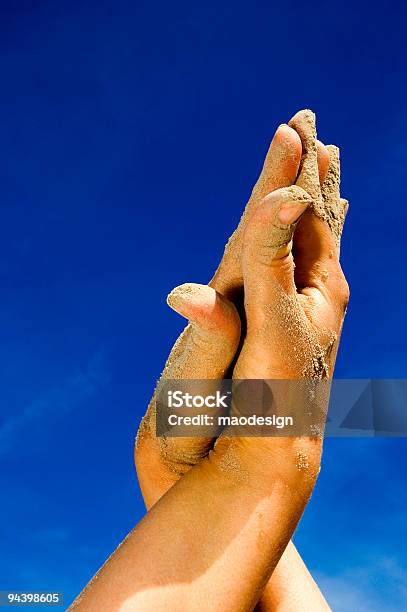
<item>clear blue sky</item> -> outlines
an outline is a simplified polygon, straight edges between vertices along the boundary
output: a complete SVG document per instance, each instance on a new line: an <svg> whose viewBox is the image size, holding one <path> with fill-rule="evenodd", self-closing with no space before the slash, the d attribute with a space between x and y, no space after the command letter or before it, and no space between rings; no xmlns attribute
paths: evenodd
<svg viewBox="0 0 407 612"><path fill-rule="evenodd" d="M406 167L407 159L405 9L402 2L250 2L208 0L204 2L52 1L1 2L0 37L0 211L0 397L1 529L0 589L60 589L70 601L142 515L143 507L132 464L134 434L171 344L184 324L164 303L170 288L184 281L207 281L246 202L275 127L303 106L317 112L320 139L342 147L343 193L351 201L343 247L343 262L353 294L336 374L345 377L406 377L405 281ZM405 479L407 440L330 440L326 443L322 476L295 538L300 549L336 610L407 610L406 494Z"/></svg>

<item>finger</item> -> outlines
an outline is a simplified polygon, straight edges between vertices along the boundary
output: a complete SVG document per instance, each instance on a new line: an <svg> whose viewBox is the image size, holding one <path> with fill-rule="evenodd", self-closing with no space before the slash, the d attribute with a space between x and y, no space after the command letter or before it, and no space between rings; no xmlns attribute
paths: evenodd
<svg viewBox="0 0 407 612"><path fill-rule="evenodd" d="M164 378L201 379L222 378L226 372L235 353L240 337L240 319L234 305L211 287L192 283L188 283L175 288L168 296L167 303L174 310L189 320L189 326L181 342L182 346L171 353L163 373ZM178 356L179 348L182 348L182 355Z"/></svg>
<svg viewBox="0 0 407 612"><path fill-rule="evenodd" d="M339 250L341 237L346 214L348 207L341 202L340 193L340 153L339 148L333 145L327 145L330 157L330 162L327 176L322 186L322 192L324 203L324 217L332 231L337 249Z"/></svg>
<svg viewBox="0 0 407 612"><path fill-rule="evenodd" d="M261 173L237 228L229 240L220 264L210 284L217 290L231 299L236 299L243 286L241 259L242 242L244 230L248 221L265 196L274 190L292 185L295 181L299 170L302 151L301 139L295 130L283 123L277 130L269 148Z"/></svg>
<svg viewBox="0 0 407 612"><path fill-rule="evenodd" d="M316 134L316 125L315 114L311 111L307 109L299 111L289 122L289 125L294 128L300 137L302 145L302 156L299 174L296 180L295 184L305 190L313 199L315 204L321 200L321 191L319 179L319 175Z"/></svg>
<svg viewBox="0 0 407 612"><path fill-rule="evenodd" d="M327 175L328 171L330 158L329 156L329 152L321 141L317 140L317 158L319 178L320 185L322 185Z"/></svg>
<svg viewBox="0 0 407 612"><path fill-rule="evenodd" d="M310 255L317 261L323 259L332 260L332 252L339 253L340 240L347 209L347 201L340 198L340 165L339 148L329 144L325 148L329 154L329 167L321 189L322 195L322 201L304 216L299 225L296 237L295 252L297 257L296 261L299 265L298 274L302 266L302 256L307 257L306 269L310 269Z"/></svg>
<svg viewBox="0 0 407 612"><path fill-rule="evenodd" d="M276 131L266 156L260 176L254 188L252 196L249 201L249 208L255 208L258 203L268 194L276 189L292 185L295 181L299 170L302 152L301 140L297 132L286 124L281 124Z"/></svg>
<svg viewBox="0 0 407 612"><path fill-rule="evenodd" d="M245 308L247 327L247 334L234 371L234 378L272 378L281 374L281 369L275 369L275 356L284 353L283 361L286 362L286 352L291 350L294 345L291 340L287 342L287 336L291 331L297 332L302 320L294 280L294 264L291 252L292 240L297 221L312 202L310 196L297 185L275 191L266 198L251 219L245 231L243 250L243 261Z"/></svg>
<svg viewBox="0 0 407 612"><path fill-rule="evenodd" d="M287 293L292 294L296 292L293 273L294 267L291 252L293 236L297 221L312 202L310 195L298 186L292 186L274 191L265 198L252 217L245 230L243 249L243 270L245 286L245 304L252 303L258 304L264 300L268 303L272 301L277 285Z"/></svg>
<svg viewBox="0 0 407 612"><path fill-rule="evenodd" d="M349 201L341 197L340 202L344 212L344 220L346 220L347 212L348 214L349 205Z"/></svg>
<svg viewBox="0 0 407 612"><path fill-rule="evenodd" d="M325 222L328 216L324 206L320 181L324 179L321 186L325 186L335 175L331 168L335 161L331 161L331 156L329 148L317 143L315 115L309 110L301 110L288 122L298 133L301 139L303 151L300 172L295 184L303 187L313 198L313 205L306 212L300 221L296 232L294 249L296 266L295 273L295 282L298 289L302 289L309 286L315 287L324 282L328 273L324 260L329 260L331 252L335 252L335 244L329 228Z"/></svg>
<svg viewBox="0 0 407 612"><path fill-rule="evenodd" d="M347 201L340 198L340 175L339 148L329 145L325 148L329 152L330 160L328 171L322 187L322 206L306 212L299 222L294 240L295 272L295 282L299 292L311 287L315 287L322 291L334 292L342 283L343 274L338 261L340 238L347 208Z"/></svg>

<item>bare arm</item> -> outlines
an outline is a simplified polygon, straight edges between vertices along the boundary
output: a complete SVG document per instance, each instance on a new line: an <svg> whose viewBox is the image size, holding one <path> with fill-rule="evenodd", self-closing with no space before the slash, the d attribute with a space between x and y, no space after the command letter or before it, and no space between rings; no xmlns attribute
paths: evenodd
<svg viewBox="0 0 407 612"><path fill-rule="evenodd" d="M254 607L288 543L312 491L319 469L322 441L320 437L272 438L228 438L224 436L218 439L214 450L163 496L100 571L96 580L88 586L76 607L88 610L109 610L202 609L202 602L213 610L247 610ZM316 377L331 375L346 304L347 290L337 259L329 255L327 282L298 293L294 281L294 267L291 246L296 221L311 202L310 196L298 187L274 192L257 211L245 232L243 264L248 334L235 369L236 378L299 378L305 375ZM271 337L285 350L270 354ZM335 240L321 244L330 253ZM296 346L301 350L301 360L296 353Z"/></svg>
<svg viewBox="0 0 407 612"><path fill-rule="evenodd" d="M198 348L197 342L184 343L183 351L171 355L164 373L169 378L221 378L233 357L240 329L237 321L233 332L233 322L237 318L229 316L229 325L225 327L225 318L218 308L213 308L214 298L210 299L210 288L201 288L200 293L196 293L193 286L189 286L186 304L181 304L171 298L170 305L193 322L188 332L191 336L202 327L202 322L212 321L212 341L208 355L208 344ZM211 285L222 294L234 298L243 284L240 258L243 232L245 225L262 197L277 188L291 185L296 178L301 156L300 141L296 132L287 126L282 126L277 132L266 159L263 170L238 229L230 240L223 259ZM138 436L138 443L135 450L135 460L140 484L147 509L152 507L194 463L199 462L207 453L212 444L210 440L203 441L198 438L191 440L178 440L178 449L173 455L167 452L163 458L162 448L153 431L147 431L145 427L142 435ZM302 610L309 605L314 610L327 610L328 606L291 541L266 588L258 609L285 609L286 605L292 610ZM301 124L308 118L306 112L300 112L294 119L294 126L301 135L304 156L309 158L310 154L306 149L307 141L315 137L315 124L308 127L308 133L304 134ZM330 160L328 150L317 142L317 158L319 179L322 186L327 174ZM179 458L185 454L189 462L179 464ZM336 178L337 197L339 197L339 173ZM223 347L223 354L218 350L216 346ZM223 302L218 294L218 305ZM200 320L196 315L197 311L201 316ZM315 156L311 163L316 164Z"/></svg>
<svg viewBox="0 0 407 612"><path fill-rule="evenodd" d="M295 547L292 541L290 541L265 588L259 602L255 608L256 612L290 612L311 610L314 612L331 610L320 590Z"/></svg>
<svg viewBox="0 0 407 612"><path fill-rule="evenodd" d="M229 450L229 440L224 440L212 454L189 472L161 498L108 561L73 608L80 610L175 610L202 610L205 601L205 609L246 611L254 607L294 530L312 490L319 460L320 444L306 441L300 448L316 461L311 476L298 471L295 465L297 446L291 441L283 447L272 444L263 447L234 443L233 452L241 470L235 476L225 469L222 459ZM286 458L285 466L280 474L275 474L275 465L282 452Z"/></svg>

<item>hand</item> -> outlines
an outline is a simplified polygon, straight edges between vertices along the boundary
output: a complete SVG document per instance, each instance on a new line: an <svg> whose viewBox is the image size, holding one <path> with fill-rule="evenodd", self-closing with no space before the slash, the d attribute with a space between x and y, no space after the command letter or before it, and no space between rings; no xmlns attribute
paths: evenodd
<svg viewBox="0 0 407 612"><path fill-rule="evenodd" d="M339 170L334 148L325 147L316 139L314 115L309 111L300 111L291 121L292 127L284 124L278 128L272 142L261 174L237 229L228 242L221 262L211 282L211 287L190 284L176 289L170 295L168 300L171 307L191 321L175 344L169 357L162 376L168 379L221 379L229 367L234 356L240 337L240 320L225 296L234 297L238 302L243 291L243 274L241 262L242 242L245 227L264 197L274 190L293 185L298 173L303 152L302 169L297 181L315 195L315 184L308 184L309 168L314 168L316 157L320 184L324 186L326 209L320 204L316 212L325 220L331 218L330 210L332 197L339 190ZM169 446L163 438L156 439L154 435L155 394L139 429L135 451L135 461L141 488L147 507L153 505L180 476L206 456L213 443L212 439L192 438L172 439ZM297 230L296 239L303 234L300 224ZM307 253L307 241L303 240L304 252ZM335 230L340 236L341 227ZM325 181L329 169L330 178ZM310 269L315 269L311 261ZM325 228L327 222L321 222ZM332 176L335 180L332 186Z"/></svg>
<svg viewBox="0 0 407 612"><path fill-rule="evenodd" d="M279 189L267 195L251 216L244 233L242 265L244 281L247 334L234 371L234 378L294 379L303 378L326 378L332 375L338 342L349 297L349 289L339 262L339 244L348 202L341 200L339 190L339 150L329 146L330 164L327 176L321 189L319 180L315 139L315 125L310 116L303 113L296 116L291 122L302 136L305 150L304 162L295 186Z"/></svg>
<svg viewBox="0 0 407 612"><path fill-rule="evenodd" d="M349 296L349 290L338 261L341 235L348 203L339 196L340 179L339 152L336 147L327 146L330 161L328 169L320 154L318 161L320 182L316 182L315 151L313 144L313 125L303 113L299 113L291 122L301 136L304 152L302 170L295 184L304 188L314 199L310 207L305 193L283 189L267 196L264 209L258 209L258 216L246 230L244 256L246 307L248 332L234 372L236 378L250 377L259 378L315 376L328 376L332 374L342 320ZM290 541L266 586L255 609L262 612L283 608L291 610L326 610L330 609L292 543ZM278 453L274 453L273 471L286 474L287 461L280 461L280 457L291 458L291 467L307 471L312 481L318 473L321 448L321 441L316 439L306 446L294 438L289 441L289 448L282 449L277 439ZM239 465L239 453L232 439L218 445L219 465ZM263 466L268 456L267 472L270 471L270 448L264 448L257 439L246 440L246 452L254 445L253 460ZM301 216L293 235L294 227L286 228L277 217L278 228L274 234L266 228L267 223L276 219L280 209L284 207L283 221L291 223L299 212ZM295 266L293 275L292 238L295 252ZM264 248L260 250L254 245L257 237ZM270 338L270 331L274 326L277 337ZM287 313L284 321L280 319L281 309ZM305 349L301 353L300 346L305 343ZM273 276L276 282L266 282ZM280 358L277 354L276 345L280 350Z"/></svg>
<svg viewBox="0 0 407 612"><path fill-rule="evenodd" d="M301 135L305 151L302 167L295 186L276 190L267 196L253 213L244 230L242 256L247 333L233 373L234 379L322 379L332 377L337 348L349 297L349 289L339 262L339 249L341 233L348 203L339 197L339 151L334 147L330 147L330 167L321 191L319 180L315 136L315 125L309 115L302 113L293 118L292 122ZM246 438L228 439L226 430L215 445L216 459L220 466L228 464L239 465L241 453L251 457L252 470L259 464L263 478L267 479L267 473L280 474L281 478L297 482L298 470L307 471L311 482L315 479L319 471L322 437ZM296 397L296 403L302 411L308 404L308 397ZM307 478L302 484L308 486Z"/></svg>

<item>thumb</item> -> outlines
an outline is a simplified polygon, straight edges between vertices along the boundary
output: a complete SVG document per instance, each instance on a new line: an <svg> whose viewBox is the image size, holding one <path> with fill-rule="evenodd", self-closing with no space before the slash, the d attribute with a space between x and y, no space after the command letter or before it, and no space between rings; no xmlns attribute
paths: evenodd
<svg viewBox="0 0 407 612"><path fill-rule="evenodd" d="M178 346L174 348L167 363L163 375L167 378L222 378L226 372L235 354L240 338L240 318L234 305L222 295L209 286L192 283L187 283L174 288L167 298L168 305L175 311L189 320L189 325L184 333Z"/></svg>
<svg viewBox="0 0 407 612"><path fill-rule="evenodd" d="M209 392L211 384L217 390L219 382L225 375L235 355L240 338L240 318L233 304L209 286L187 283L173 289L167 299L169 306L178 313L189 319L189 323L175 344L166 363L161 379L174 380L208 381L209 386L205 386L205 392ZM205 436L202 430L202 436L182 437L163 436L157 438L160 458L173 474L181 475L207 455L213 443L212 432ZM150 414L154 414L156 403L156 392L152 404L154 408Z"/></svg>
<svg viewBox="0 0 407 612"><path fill-rule="evenodd" d="M309 194L298 186L292 186L274 191L265 198L253 215L248 224L245 232L243 248L243 268L245 291L245 297L251 294L259 296L266 290L267 299L271 298L270 294L275 290L276 284L283 288L288 293L295 293L294 276L294 264L292 256L292 240L297 222L312 200Z"/></svg>

